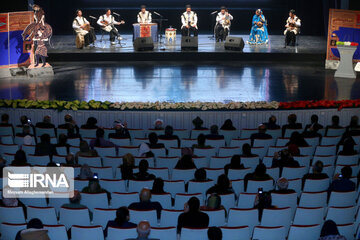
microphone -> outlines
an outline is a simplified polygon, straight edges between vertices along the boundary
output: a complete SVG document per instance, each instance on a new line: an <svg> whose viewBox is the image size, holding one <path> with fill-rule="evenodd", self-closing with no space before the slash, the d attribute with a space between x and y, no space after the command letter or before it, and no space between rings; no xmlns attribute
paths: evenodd
<svg viewBox="0 0 360 240"><path fill-rule="evenodd" d="M115 12L113 12L113 14L119 17L121 15Z"/></svg>
<svg viewBox="0 0 360 240"><path fill-rule="evenodd" d="M153 13L161 17L162 15L158 13L155 11Z"/></svg>
<svg viewBox="0 0 360 240"><path fill-rule="evenodd" d="M89 18L97 20L96 19L96 17L90 15Z"/></svg>
<svg viewBox="0 0 360 240"><path fill-rule="evenodd" d="M214 12L210 13L212 15L217 13L219 11L212 11Z"/></svg>

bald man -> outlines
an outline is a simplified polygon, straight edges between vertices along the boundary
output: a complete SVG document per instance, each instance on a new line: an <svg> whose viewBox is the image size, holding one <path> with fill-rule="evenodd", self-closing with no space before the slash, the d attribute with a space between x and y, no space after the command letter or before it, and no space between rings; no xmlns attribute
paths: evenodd
<svg viewBox="0 0 360 240"><path fill-rule="evenodd" d="M128 208L130 209L139 210L156 210L157 212L157 218L160 219L160 216L162 208L161 204L158 202L154 202L150 201L151 199L151 194L150 189L144 187L140 193L140 202L137 202L130 204Z"/></svg>
<svg viewBox="0 0 360 240"><path fill-rule="evenodd" d="M145 221L141 221L137 226L137 230L138 236L136 239L133 238L129 239L126 240L159 240L160 239L148 238L148 237L150 233L151 227L149 223L150 222Z"/></svg>
<svg viewBox="0 0 360 240"><path fill-rule="evenodd" d="M253 144L255 139L272 139L272 136L266 133L267 128L266 127L264 124L261 124L258 128L258 133L255 133L250 136L251 142L252 146Z"/></svg>

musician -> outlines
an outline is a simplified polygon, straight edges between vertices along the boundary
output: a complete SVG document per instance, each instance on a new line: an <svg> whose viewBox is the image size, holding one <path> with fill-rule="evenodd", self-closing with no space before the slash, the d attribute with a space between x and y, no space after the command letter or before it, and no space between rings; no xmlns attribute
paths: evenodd
<svg viewBox="0 0 360 240"><path fill-rule="evenodd" d="M190 36L192 32L194 36L198 36L198 29L197 25L198 19L197 15L193 10L192 12L191 7L190 5L186 5L186 11L181 15L181 19L182 25L181 30L182 36Z"/></svg>
<svg viewBox="0 0 360 240"><path fill-rule="evenodd" d="M94 44L96 39L96 34L95 36L94 28L90 26L90 24L86 18L84 16L83 18L82 12L81 10L77 10L76 13L77 17L74 20L72 26L75 32L80 35L84 37L84 43L85 47L86 47L91 44Z"/></svg>
<svg viewBox="0 0 360 240"><path fill-rule="evenodd" d="M122 38L117 30L114 25L120 25L124 23L123 21L119 22L118 23L112 15L111 16L111 11L109 8L104 15L100 16L97 22L97 24L101 26L101 27L104 31L109 32L110 36L110 41L112 45L115 45L116 44L115 39L116 37L118 40L122 40Z"/></svg>
<svg viewBox="0 0 360 240"><path fill-rule="evenodd" d="M141 6L141 11L138 13L137 18L138 23L151 23L152 21L152 16L150 12L146 10L146 6L144 5Z"/></svg>
<svg viewBox="0 0 360 240"><path fill-rule="evenodd" d="M227 9L223 6L218 14L216 18L215 34L216 40L217 42L221 41L225 41L225 40L229 33L230 29L231 21L233 20L233 16L230 14L229 13Z"/></svg>
<svg viewBox="0 0 360 240"><path fill-rule="evenodd" d="M301 20L296 16L295 12L296 11L292 9L289 13L289 17L286 22L285 28L286 28L284 32L285 38L285 44L288 45L295 46L296 42L296 35L299 34L301 25Z"/></svg>
<svg viewBox="0 0 360 240"><path fill-rule="evenodd" d="M268 32L266 24L266 20L261 9L257 9L254 16L253 17L252 22L252 26L250 35L249 39L248 44L267 44L268 42Z"/></svg>

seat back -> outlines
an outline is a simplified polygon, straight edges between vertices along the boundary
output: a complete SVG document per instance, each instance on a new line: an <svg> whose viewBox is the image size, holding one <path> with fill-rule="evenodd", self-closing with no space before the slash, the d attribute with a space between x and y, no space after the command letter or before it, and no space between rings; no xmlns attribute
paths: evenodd
<svg viewBox="0 0 360 240"><path fill-rule="evenodd" d="M328 128L326 136L342 136L346 129L344 128Z"/></svg>
<svg viewBox="0 0 360 240"><path fill-rule="evenodd" d="M25 223L25 219L24 212L22 207L4 207L0 206L0 223L6 222L7 223L18 224Z"/></svg>
<svg viewBox="0 0 360 240"><path fill-rule="evenodd" d="M47 231L48 229L48 235L51 240L67 240L68 238L66 229L64 225L44 225L44 227Z"/></svg>
<svg viewBox="0 0 360 240"><path fill-rule="evenodd" d="M325 191L321 192L304 192L302 193L300 198L299 207L309 207L307 208L316 207L326 207L327 203L327 192Z"/></svg>
<svg viewBox="0 0 360 240"><path fill-rule="evenodd" d="M214 180L210 180L203 182L189 181L188 186L188 191L186 191L190 194L201 193L205 198L205 194L208 189L213 186L214 186L215 182Z"/></svg>
<svg viewBox="0 0 360 240"><path fill-rule="evenodd" d="M95 174L95 173L98 174L98 179L113 179L114 177L113 173L113 169L110 167L91 167L91 171Z"/></svg>
<svg viewBox="0 0 360 240"><path fill-rule="evenodd" d="M130 217L130 221L136 224L137 224L142 221L148 221L151 226L157 226L157 215L156 210L141 210L129 209Z"/></svg>
<svg viewBox="0 0 360 240"><path fill-rule="evenodd" d="M139 194L137 193L124 193L114 192L112 193L111 206L113 208L118 208L124 206L128 206L132 203L135 202L139 202Z"/></svg>
<svg viewBox="0 0 360 240"><path fill-rule="evenodd" d="M258 217L258 210L256 209L251 208L243 209L235 208L231 208L228 215L228 222L227 226L230 227L244 226L248 226L250 230L250 232L252 232L254 227L259 224Z"/></svg>
<svg viewBox="0 0 360 240"><path fill-rule="evenodd" d="M336 155L336 145L319 145L321 146L317 146L315 151L315 155L323 156L326 155Z"/></svg>
<svg viewBox="0 0 360 240"><path fill-rule="evenodd" d="M172 195L173 199L177 193L185 193L185 182L182 180L178 180L174 181L164 181L164 191L169 193Z"/></svg>
<svg viewBox="0 0 360 240"><path fill-rule="evenodd" d="M182 180L186 182L187 182L192 179L193 179L196 169L173 169L172 174L172 180Z"/></svg>
<svg viewBox="0 0 360 240"><path fill-rule="evenodd" d="M137 232L136 227L130 228L123 228L109 227L108 230L108 235L106 239L107 240L123 240L132 239L136 239L138 235Z"/></svg>
<svg viewBox="0 0 360 240"><path fill-rule="evenodd" d="M135 180L129 180L128 185L128 192L139 192L144 188L146 188L151 189L153 184L154 180L141 181Z"/></svg>
<svg viewBox="0 0 360 240"><path fill-rule="evenodd" d="M251 170L255 170L256 166L258 165L260 160L259 157L255 156L257 157L241 157L241 162L245 167L246 168L250 168Z"/></svg>
<svg viewBox="0 0 360 240"><path fill-rule="evenodd" d="M199 156L203 156L210 160L210 159L212 156L216 156L217 149L214 147L210 147L212 148L194 148L194 155Z"/></svg>
<svg viewBox="0 0 360 240"><path fill-rule="evenodd" d="M125 180L119 179L100 179L99 181L101 186L109 192L126 192L126 184Z"/></svg>
<svg viewBox="0 0 360 240"><path fill-rule="evenodd" d="M81 193L81 203L88 207L89 210L93 212L94 210L94 208L108 208L108 200L107 193L103 192L105 193Z"/></svg>
<svg viewBox="0 0 360 240"><path fill-rule="evenodd" d="M70 208L61 207L60 210L60 214L59 223L64 225L68 229L72 227L74 225L86 226L90 226L90 221L89 210L86 208L80 208L76 209Z"/></svg>
<svg viewBox="0 0 360 240"><path fill-rule="evenodd" d="M339 207L354 206L356 201L356 197L357 195L356 191L344 192L340 192L332 191L330 197L328 204L329 207Z"/></svg>
<svg viewBox="0 0 360 240"><path fill-rule="evenodd" d="M251 144L251 141L249 136L248 138L232 139L230 143L230 147L239 147L240 149L240 154L242 154L242 146L246 143Z"/></svg>
<svg viewBox="0 0 360 240"><path fill-rule="evenodd" d="M293 179L302 178L307 172L308 168L304 166L300 167L284 167L282 173L282 177L288 179Z"/></svg>
<svg viewBox="0 0 360 240"><path fill-rule="evenodd" d="M176 227L178 222L178 218L181 213L183 213L183 210L179 210L163 209L161 212L160 227Z"/></svg>
<svg viewBox="0 0 360 240"><path fill-rule="evenodd" d="M306 192L319 192L327 190L329 186L329 179L327 178L325 179L307 179L305 180L304 189L303 191Z"/></svg>
<svg viewBox="0 0 360 240"><path fill-rule="evenodd" d="M239 136L239 131L237 130L221 130L220 128L219 133L221 135L223 135L226 143L226 146L230 146L230 143L232 139L240 137Z"/></svg>
<svg viewBox="0 0 360 240"><path fill-rule="evenodd" d="M210 133L211 132L207 129L201 130L197 130L193 129L192 131L191 129L191 138L193 139L197 139L197 138L200 134L204 134L205 135Z"/></svg>
<svg viewBox="0 0 360 240"><path fill-rule="evenodd" d="M223 235L223 239L234 240L249 240L251 235L249 227L245 226L235 227L222 226L221 229Z"/></svg>
<svg viewBox="0 0 360 240"><path fill-rule="evenodd" d="M166 149L169 149L171 147L178 147L178 140L176 139L159 139L158 143L162 143L164 144Z"/></svg>
<svg viewBox="0 0 360 240"><path fill-rule="evenodd" d="M244 181L242 180L231 180L232 188L233 189L236 196L237 196L242 192L244 192Z"/></svg>
<svg viewBox="0 0 360 240"><path fill-rule="evenodd" d="M176 210L182 210L184 209L184 205L190 198L194 197L198 198L200 202L200 206L202 206L203 202L203 197L201 193L191 194L183 194L179 193L175 195L175 199L174 208Z"/></svg>
<svg viewBox="0 0 360 240"><path fill-rule="evenodd" d="M80 128L79 132L82 137L85 138L96 138L96 133L97 129L88 129Z"/></svg>
<svg viewBox="0 0 360 240"><path fill-rule="evenodd" d="M218 156L221 157L230 157L237 154L241 154L242 150L240 147L220 147L219 149Z"/></svg>
<svg viewBox="0 0 360 240"><path fill-rule="evenodd" d="M148 173L155 175L157 177L159 177L163 179L164 180L169 180L169 169L167 168L149 168L148 171Z"/></svg>
<svg viewBox="0 0 360 240"><path fill-rule="evenodd" d="M304 226L294 225L291 226L290 229L288 237L288 240L301 240L306 239L311 240L315 240L319 239L321 230L321 228L320 224L315 224L317 225L308 225Z"/></svg>
<svg viewBox="0 0 360 240"><path fill-rule="evenodd" d="M224 174L224 169L222 168L205 168L206 172L208 178L212 180L217 181L218 177L223 174Z"/></svg>
<svg viewBox="0 0 360 240"><path fill-rule="evenodd" d="M291 208L287 207L286 208L266 209L263 210L263 213L261 221L261 226L273 227L280 226L284 226L286 230L288 230L290 226L292 218L292 215Z"/></svg>
<svg viewBox="0 0 360 240"><path fill-rule="evenodd" d="M101 226L82 226L74 225L71 230L72 239L78 239L97 240L104 240L103 230Z"/></svg>
<svg viewBox="0 0 360 240"><path fill-rule="evenodd" d="M115 145L120 146L130 146L130 138L110 138L109 141L113 142Z"/></svg>
<svg viewBox="0 0 360 240"><path fill-rule="evenodd" d="M166 193L162 194L152 194L151 199L151 201L155 202L159 202L161 204L162 208L167 209L171 209L172 207L172 203L171 194L169 193Z"/></svg>
<svg viewBox="0 0 360 240"><path fill-rule="evenodd" d="M244 179L245 175L251 172L253 170L250 168L247 168L243 169L229 169L228 172L228 178L231 180Z"/></svg>
<svg viewBox="0 0 360 240"><path fill-rule="evenodd" d="M305 225L322 224L324 216L324 213L325 211L323 207L308 208L306 207L297 207L295 215L293 222L294 225Z"/></svg>
<svg viewBox="0 0 360 240"><path fill-rule="evenodd" d="M258 192L258 188L263 188L263 191L269 191L273 189L273 185L274 183L272 179L270 180L260 181L250 180L248 181L247 188L246 192L249 193L256 193Z"/></svg>
<svg viewBox="0 0 360 240"><path fill-rule="evenodd" d="M231 157L229 156L219 157L221 156L212 156L210 159L210 165L209 163L210 168L224 168L225 166L226 165L230 163L231 159ZM195 166L199 167L198 165Z"/></svg>
<svg viewBox="0 0 360 240"><path fill-rule="evenodd" d="M54 207L39 207L27 206L27 216L28 220L30 219L37 218L41 220L43 224L54 225L58 224L57 223L57 219L56 212Z"/></svg>
<svg viewBox="0 0 360 240"><path fill-rule="evenodd" d="M180 240L187 240L191 239L204 240L208 240L207 233L208 228L189 228L183 227L181 230Z"/></svg>
<svg viewBox="0 0 360 240"><path fill-rule="evenodd" d="M346 224L353 223L355 219L356 209L356 207L354 206L350 206L348 207L329 207L328 210L326 217L326 220L331 220L335 221L337 225L342 224Z"/></svg>
<svg viewBox="0 0 360 240"><path fill-rule="evenodd" d="M286 236L286 231L285 227L281 226L275 227L270 227L258 226L254 228L253 236L252 239L255 240L255 239L260 240L285 240Z"/></svg>
<svg viewBox="0 0 360 240"><path fill-rule="evenodd" d="M22 230L26 229L26 223L16 223L18 224L12 223L1 223L0 226L0 230L2 239L7 240L7 239L11 240L16 238L17 233Z"/></svg>
<svg viewBox="0 0 360 240"><path fill-rule="evenodd" d="M100 225L104 230L109 220L112 220L116 218L116 209L108 209L98 208L94 208L93 217L93 225Z"/></svg>
<svg viewBox="0 0 360 240"><path fill-rule="evenodd" d="M79 156L78 159L78 163L81 165L87 164L88 165L91 167L102 167L102 162L100 157L89 157Z"/></svg>
<svg viewBox="0 0 360 240"><path fill-rule="evenodd" d="M219 209L217 210L202 210L202 212L206 213L209 217L209 227L217 227L224 226L225 224L225 210L223 209Z"/></svg>
<svg viewBox="0 0 360 240"><path fill-rule="evenodd" d="M158 240L176 239L177 237L177 231L176 227L165 227L161 228L157 227L152 227L151 230L149 237L149 238L160 239Z"/></svg>

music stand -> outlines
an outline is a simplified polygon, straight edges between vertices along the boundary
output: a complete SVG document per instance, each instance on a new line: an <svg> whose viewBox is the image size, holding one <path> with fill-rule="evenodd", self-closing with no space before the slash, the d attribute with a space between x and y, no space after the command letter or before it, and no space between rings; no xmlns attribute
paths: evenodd
<svg viewBox="0 0 360 240"><path fill-rule="evenodd" d="M157 15L161 18L159 19L154 19L154 21L158 22L159 27L158 36L159 40L159 44L162 44L162 32L163 22L164 22L168 21L168 19L164 19L162 15L158 14Z"/></svg>

